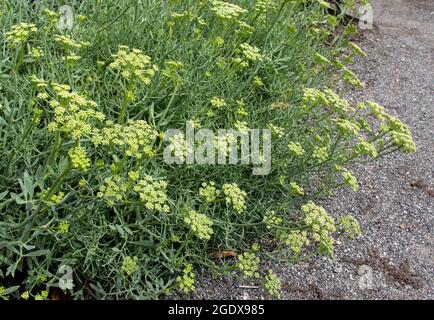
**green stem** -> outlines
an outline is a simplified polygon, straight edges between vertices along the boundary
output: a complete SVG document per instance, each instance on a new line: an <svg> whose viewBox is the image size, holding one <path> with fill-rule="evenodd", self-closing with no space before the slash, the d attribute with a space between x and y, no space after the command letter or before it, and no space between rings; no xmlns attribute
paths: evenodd
<svg viewBox="0 0 434 320"><path fill-rule="evenodd" d="M122 104L118 119L118 123L123 125L126 114L127 109L129 102L129 94L133 87L134 87L134 83L132 82L130 82L127 86L126 90L124 95Z"/></svg>
<svg viewBox="0 0 434 320"><path fill-rule="evenodd" d="M18 71L24 59L25 52L24 47L25 49L24 44L22 44L20 50L16 64L14 69L17 74L18 72Z"/></svg>
<svg viewBox="0 0 434 320"><path fill-rule="evenodd" d="M167 113L174 101L179 85L177 84L173 92L170 100L165 109L162 113L160 119L158 123L158 126L160 126L164 119Z"/></svg>

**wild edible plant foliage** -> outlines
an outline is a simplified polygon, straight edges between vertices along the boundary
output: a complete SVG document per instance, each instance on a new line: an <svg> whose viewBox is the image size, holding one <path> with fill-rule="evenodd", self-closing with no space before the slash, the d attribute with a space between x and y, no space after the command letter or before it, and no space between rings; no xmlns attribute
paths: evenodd
<svg viewBox="0 0 434 320"><path fill-rule="evenodd" d="M364 53L347 39L355 30L354 26L339 26L340 17L328 15L325 1L209 1L109 0L69 1L70 8L59 8L60 1L2 0L0 6L0 298L47 299L61 287L66 295L76 298L159 298L178 288L186 292L195 289L195 274L204 270L219 272L238 270L239 277L250 277L276 296L280 294L280 281L276 275L259 267L262 257L291 262L315 253L332 254L334 238L342 231L354 239L361 234L358 222L349 215L337 221L315 202L318 197L332 195L333 189L347 185L357 191L357 181L348 168L351 163L368 161L397 150L411 152L415 150L408 128L376 103L368 101L352 105L332 89L342 80L356 86L363 85L347 67L355 56ZM166 148L181 160L200 142L189 145L183 132L164 142L164 133L169 129L184 129L187 123L194 128L250 130L260 128L271 130L271 170L266 176L252 175L253 164L212 165L167 163L162 156ZM229 152L231 139L231 135L214 138L217 151ZM74 16L72 23L59 14L70 10ZM264 239L261 245L251 240Z"/></svg>

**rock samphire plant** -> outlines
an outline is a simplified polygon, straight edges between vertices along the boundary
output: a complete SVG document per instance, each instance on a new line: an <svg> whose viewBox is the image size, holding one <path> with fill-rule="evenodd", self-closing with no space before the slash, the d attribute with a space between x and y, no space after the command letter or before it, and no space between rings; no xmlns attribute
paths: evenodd
<svg viewBox="0 0 434 320"><path fill-rule="evenodd" d="M0 156L0 299L48 299L54 291L75 299L91 298L122 299L163 297L176 289L187 292L195 289L199 271L231 272L263 286L271 296L279 296L281 284L276 274L260 267L262 258L291 263L309 255L332 254L334 241L343 232L354 240L362 233L355 218L339 212L340 220L319 205L321 197L333 196L333 189L347 186L357 192L357 180L350 170L352 164L370 161L395 151L414 152L415 148L408 127L375 102L365 101L352 105L336 89L343 81L354 87L363 85L349 67L355 56L365 53L348 39L357 29L352 25L340 25L341 16L329 15L326 1L243 0L227 2L214 0L126 1L104 0L75 1L71 27L59 28L60 13L53 1L28 1L4 0L0 3ZM191 149L200 148L200 141L189 142L186 135L178 134L168 139L164 136L168 129L185 128L186 122L196 129L205 128L212 130L234 128L246 132L259 128L271 130L271 166L267 175L252 175L252 164L168 164L164 159L165 149L183 163ZM232 135L216 137L213 146L224 155L239 147ZM252 245L252 239L260 239L265 242Z"/></svg>

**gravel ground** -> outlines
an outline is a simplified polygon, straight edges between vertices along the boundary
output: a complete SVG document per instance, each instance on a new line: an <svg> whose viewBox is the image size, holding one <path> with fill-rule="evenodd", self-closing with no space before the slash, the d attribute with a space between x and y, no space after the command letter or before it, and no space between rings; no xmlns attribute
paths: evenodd
<svg viewBox="0 0 434 320"><path fill-rule="evenodd" d="M356 62L353 68L367 86L364 90L349 92L349 100L361 101L369 99L384 105L388 110L410 126L419 151L411 155L393 154L371 164L353 168L361 187L358 193L340 189L331 199L325 199L323 204L327 211L336 217L350 213L359 219L364 235L355 242L341 239L335 249L334 260L325 257L287 267L266 262L264 268L271 268L281 277L284 288L281 299L434 299L434 136L434 0L373 0L374 28L363 32L359 44L369 56ZM189 298L196 299L262 299L264 294L261 288L247 288L231 277L203 275L198 282L198 290Z"/></svg>

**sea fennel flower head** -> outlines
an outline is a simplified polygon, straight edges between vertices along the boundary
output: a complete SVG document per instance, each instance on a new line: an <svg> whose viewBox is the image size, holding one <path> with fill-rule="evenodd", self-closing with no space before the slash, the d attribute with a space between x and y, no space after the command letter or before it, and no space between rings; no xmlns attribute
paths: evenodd
<svg viewBox="0 0 434 320"><path fill-rule="evenodd" d="M263 221L264 224L266 225L267 229L272 229L276 227L281 225L283 222L283 218L279 216L274 212L276 211L267 211L264 216Z"/></svg>
<svg viewBox="0 0 434 320"><path fill-rule="evenodd" d="M56 35L53 40L57 43L67 51L75 49L82 49L87 47L91 44L90 43L86 41L79 41L75 40L68 36L64 35Z"/></svg>
<svg viewBox="0 0 434 320"><path fill-rule="evenodd" d="M100 130L94 130L92 141L95 145L104 145L113 147L123 153L125 156L140 159L144 157L152 157L154 153L152 146L158 136L158 132L151 127L145 120L129 120L126 125L115 124L111 121L106 122L106 127Z"/></svg>
<svg viewBox="0 0 434 320"><path fill-rule="evenodd" d="M136 256L134 257L126 256L123 261L121 267L121 271L124 275L129 276L133 275L133 274L139 270L138 262L138 258Z"/></svg>
<svg viewBox="0 0 434 320"><path fill-rule="evenodd" d="M236 265L237 268L242 271L243 275L247 277L259 278L259 269L260 259L255 253L245 252L244 253L238 256L238 261Z"/></svg>
<svg viewBox="0 0 434 320"><path fill-rule="evenodd" d="M243 213L246 209L246 197L247 195L245 191L241 190L237 184L236 183L228 184L230 183L225 183L222 187L222 191L225 197L225 200L227 204L233 206L233 208L239 213Z"/></svg>
<svg viewBox="0 0 434 320"><path fill-rule="evenodd" d="M87 99L83 96L75 92L73 92L69 86L55 83L50 83L53 90L57 95L57 99L52 99L47 103L52 107L54 114L54 119L48 126L48 131L58 131L70 135L72 138L77 139L81 137L90 135L93 127L92 121L103 121L106 116L102 113L94 110L97 105L96 102Z"/></svg>
<svg viewBox="0 0 434 320"><path fill-rule="evenodd" d="M22 44L27 41L30 37L31 35L35 34L38 30L37 26L35 24L21 23L16 25L12 26L11 31L5 33L5 38L11 47L15 47Z"/></svg>
<svg viewBox="0 0 434 320"><path fill-rule="evenodd" d="M280 299L281 291L282 287L280 278L271 270L268 270L264 280L263 284L267 292L272 296Z"/></svg>
<svg viewBox="0 0 434 320"><path fill-rule="evenodd" d="M182 275L178 275L176 279L181 290L185 293L187 293L196 289L194 283L195 285L195 278L196 276L194 272L193 273L193 268L192 264L188 264L183 270Z"/></svg>
<svg viewBox="0 0 434 320"><path fill-rule="evenodd" d="M292 141L288 143L288 148L293 155L300 157L304 155L305 151L301 145L300 143L294 142L292 142Z"/></svg>
<svg viewBox="0 0 434 320"><path fill-rule="evenodd" d="M309 244L308 235L308 234L306 230L300 231L302 230L296 230L291 232L283 238L286 245L290 248L294 255L298 255L301 253L304 246Z"/></svg>
<svg viewBox="0 0 434 320"><path fill-rule="evenodd" d="M48 87L48 83L44 80L45 79L39 78L35 75L31 75L29 78L33 86L34 85L37 89L41 90L46 89Z"/></svg>
<svg viewBox="0 0 434 320"><path fill-rule="evenodd" d="M220 18L227 20L235 20L242 14L247 12L247 10L237 5L227 2L215 0L211 0L211 4L212 6L211 10Z"/></svg>
<svg viewBox="0 0 434 320"><path fill-rule="evenodd" d="M358 237L362 234L360 226L356 218L355 218L351 215L346 215L339 220L339 226L342 231L351 239L354 239Z"/></svg>
<svg viewBox="0 0 434 320"><path fill-rule="evenodd" d="M213 222L211 219L204 214L198 213L194 210L190 210L188 214L184 219L185 223L190 226L191 231L201 240L210 240L213 233L214 233L212 228Z"/></svg>
<svg viewBox="0 0 434 320"><path fill-rule="evenodd" d="M127 184L122 180L120 176L114 175L115 176L108 177L104 179L104 183L99 187L99 191L97 193L97 197L103 199L109 207L113 206L117 203L122 201L127 190Z"/></svg>
<svg viewBox="0 0 434 320"><path fill-rule="evenodd" d="M88 170L90 166L90 159L87 157L86 152L84 148L80 146L76 146L78 147L74 147L68 151L68 155L70 156L72 167L84 172Z"/></svg>
<svg viewBox="0 0 434 320"><path fill-rule="evenodd" d="M254 62L255 61L262 61L263 59L260 49L247 43L244 43L240 45L240 48L242 53L246 59Z"/></svg>
<svg viewBox="0 0 434 320"><path fill-rule="evenodd" d="M318 242L320 247L320 250L325 253L332 254L333 250L334 239L332 237L332 233L336 232L336 228L335 224L334 219L327 214L326 210L322 207L317 205L311 201L301 207L301 211L305 214L304 221L306 225L312 233L312 237L313 241Z"/></svg>
<svg viewBox="0 0 434 320"><path fill-rule="evenodd" d="M167 190L167 182L163 180L158 180L149 175L145 175L142 179L137 182L133 189L139 196L141 201L143 201L145 209L152 210L159 212L164 212L166 213L170 211L167 201L168 201Z"/></svg>
<svg viewBox="0 0 434 320"><path fill-rule="evenodd" d="M257 0L255 6L255 11L258 12L263 13L261 12L273 11L277 9L277 5L275 0Z"/></svg>
<svg viewBox="0 0 434 320"><path fill-rule="evenodd" d="M357 179L350 170L344 168L343 170L342 168L342 175L344 182L344 184L348 185L354 192L357 192L359 188L359 186L357 180Z"/></svg>
<svg viewBox="0 0 434 320"><path fill-rule="evenodd" d="M290 182L290 187L291 191L294 195L298 195L302 196L304 195L304 191L302 187L300 186L295 182Z"/></svg>
<svg viewBox="0 0 434 320"><path fill-rule="evenodd" d="M120 46L118 52L112 55L113 61L109 66L112 70L120 72L121 76L127 80L133 82L137 80L145 84L145 85L149 85L153 76L158 69L156 66L151 64L151 58L138 49L131 49L126 46Z"/></svg>
<svg viewBox="0 0 434 320"><path fill-rule="evenodd" d="M204 181L199 189L199 195L204 198L208 202L212 202L216 201L220 193L220 190L216 188L215 184L216 183L212 181L208 183L205 182Z"/></svg>

